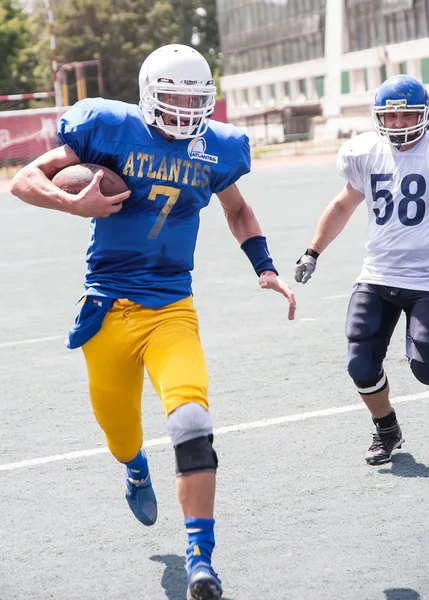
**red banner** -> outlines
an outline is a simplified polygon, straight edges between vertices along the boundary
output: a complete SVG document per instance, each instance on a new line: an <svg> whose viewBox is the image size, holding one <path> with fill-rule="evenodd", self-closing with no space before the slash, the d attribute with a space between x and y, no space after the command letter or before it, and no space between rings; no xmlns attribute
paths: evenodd
<svg viewBox="0 0 429 600"><path fill-rule="evenodd" d="M218 99L216 102L214 110L212 117L214 120L226 123L227 121L226 99Z"/></svg>
<svg viewBox="0 0 429 600"><path fill-rule="evenodd" d="M37 157L56 146L56 125L59 115L65 112L66 108L60 109L47 109L23 110L16 111L0 112L0 164L11 163L27 162Z"/></svg>

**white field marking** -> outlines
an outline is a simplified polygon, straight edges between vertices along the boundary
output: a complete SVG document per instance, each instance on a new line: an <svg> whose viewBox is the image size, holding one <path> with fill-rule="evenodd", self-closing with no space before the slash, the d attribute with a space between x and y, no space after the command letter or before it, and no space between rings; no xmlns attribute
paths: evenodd
<svg viewBox="0 0 429 600"><path fill-rule="evenodd" d="M244 423L228 426L221 427L214 430L215 436L229 433L256 429L312 419L327 416L352 412L365 409L366 405L362 402L360 403L342 407L336 407L309 412ZM36 466L58 461L89 457L107 453L109 448L103 447L88 450L84 450L32 459L0 465L0 471L11 471L26 467ZM424 392L409 395L401 396L391 399L391 403L395 404L400 403L405 403L420 400L429 399L429 392ZM144 443L144 448L171 444L170 437L164 437L151 440Z"/></svg>
<svg viewBox="0 0 429 600"><path fill-rule="evenodd" d="M0 349L5 348L13 347L19 345L25 345L29 344L42 343L61 339L66 340L66 334L61 335L52 336L37 338L21 340L9 342L0 343Z"/></svg>
<svg viewBox="0 0 429 600"><path fill-rule="evenodd" d="M0 262L0 268L16 267L23 266L30 266L54 263L60 263L68 261L82 260L83 265L85 262L85 256L73 256L69 256L57 257L51 257L36 259L28 259L17 261Z"/></svg>
<svg viewBox="0 0 429 600"><path fill-rule="evenodd" d="M317 319L308 317L309 318L300 318L299 321L304 322L312 322L317 321Z"/></svg>

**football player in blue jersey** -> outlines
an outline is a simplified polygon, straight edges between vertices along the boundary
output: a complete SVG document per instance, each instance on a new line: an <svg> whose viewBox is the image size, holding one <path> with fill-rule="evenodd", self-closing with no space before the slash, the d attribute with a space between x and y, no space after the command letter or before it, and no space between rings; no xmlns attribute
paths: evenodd
<svg viewBox="0 0 429 600"><path fill-rule="evenodd" d="M15 175L11 192L29 204L91 218L91 237L87 254L84 303L68 336L69 348L82 347L88 370L90 396L95 416L105 434L108 447L115 458L126 466L126 498L135 516L146 526L156 523L157 505L142 441L141 404L144 366L162 402L176 457L177 489L188 536L187 560L189 600L216 600L222 597L221 583L210 562L215 543L213 518L217 457L213 447L213 429L208 407L208 375L199 336L197 316L192 301L191 281L200 210L208 204L213 193L218 196L231 231L252 264L262 288L278 291L289 300L289 319L294 319L295 301L289 286L279 278L255 215L240 193L236 181L251 169L248 137L237 127L209 120L215 105L216 88L206 59L194 49L183 45L167 45L153 52L144 62L139 75L140 103L135 105L98 98L79 101L59 119L58 133L64 144L40 157ZM81 163L96 163L114 170L125 180L130 191L107 198L100 193L101 172L97 172L90 184L76 196L57 188L51 180L62 168Z"/></svg>
<svg viewBox="0 0 429 600"><path fill-rule="evenodd" d="M295 280L304 284L309 281L315 271L319 255L341 232L358 206L366 200L368 215L368 240L363 268L355 283L348 307L346 322L346 333L348 340L348 371L371 414L376 430L365 457L368 465L379 465L390 461L393 452L401 448L404 441L402 431L391 403L388 379L383 365L391 338L402 312L406 314L406 353L412 373L423 384L429 385L429 211L429 169L428 164L429 142L429 97L422 83L410 76L399 74L386 79L377 92L373 108L374 131L360 134L347 141L338 152L338 171L346 181L344 188L329 204L321 216L310 244L295 266Z"/></svg>

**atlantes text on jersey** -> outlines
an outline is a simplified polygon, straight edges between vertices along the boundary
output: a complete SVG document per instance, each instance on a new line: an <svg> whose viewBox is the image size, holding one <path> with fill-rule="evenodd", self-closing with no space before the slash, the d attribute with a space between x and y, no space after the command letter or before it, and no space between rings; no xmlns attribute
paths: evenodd
<svg viewBox="0 0 429 600"><path fill-rule="evenodd" d="M340 150L338 156L338 173L347 180L353 188L365 194L368 212L368 241L366 247L366 256L362 270L356 282L372 283L408 289L429 290L429 134L426 133L417 145L406 151L401 152L389 144L382 142L376 132L361 134L347 141Z"/></svg>
<svg viewBox="0 0 429 600"><path fill-rule="evenodd" d="M96 163L110 168L122 176L132 193L124 203L121 211L106 218L92 219L90 241L87 253L86 295L126 299L155 310L192 294L190 272L194 266L194 253L199 225L199 211L208 204L213 193L221 192L250 170L250 150L247 136L234 126L212 121L203 137L187 140L168 140L145 122L139 106L97 98L80 101L65 113L59 121L58 133L64 143L71 147L82 162Z"/></svg>

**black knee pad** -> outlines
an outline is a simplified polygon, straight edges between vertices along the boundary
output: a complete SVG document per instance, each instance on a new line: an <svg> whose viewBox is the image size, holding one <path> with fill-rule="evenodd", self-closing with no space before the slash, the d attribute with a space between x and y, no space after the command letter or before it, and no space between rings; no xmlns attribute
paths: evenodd
<svg viewBox="0 0 429 600"><path fill-rule="evenodd" d="M213 442L213 434L195 438L182 443L175 446L176 470L176 475L186 475L199 472L210 471L216 471L218 465L218 461L216 453L212 446Z"/></svg>
<svg viewBox="0 0 429 600"><path fill-rule="evenodd" d="M426 385L429 385L429 364L427 363L420 362L412 358L409 362L412 372L418 381Z"/></svg>
<svg viewBox="0 0 429 600"><path fill-rule="evenodd" d="M373 364L371 351L367 352L367 347L363 343L361 347L359 347L355 344L349 344L349 354L347 364L347 371L350 376L355 382L358 387L360 382L367 382L372 385L381 379L383 372L383 367L377 364Z"/></svg>

